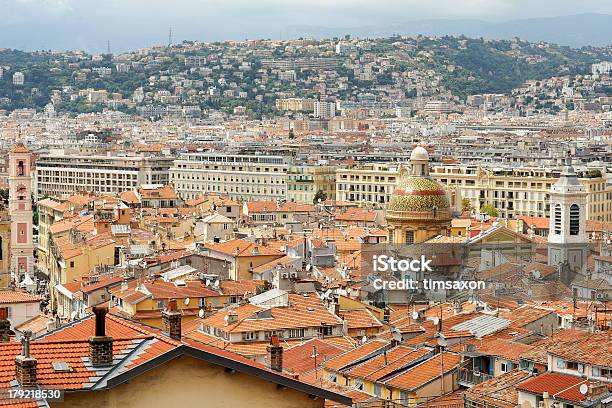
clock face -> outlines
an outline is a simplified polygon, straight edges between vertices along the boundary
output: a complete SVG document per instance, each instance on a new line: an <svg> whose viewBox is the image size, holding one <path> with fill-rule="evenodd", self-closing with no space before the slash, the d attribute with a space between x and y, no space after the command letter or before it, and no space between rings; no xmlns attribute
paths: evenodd
<svg viewBox="0 0 612 408"><path fill-rule="evenodd" d="M22 185L20 185L19 187L18 185L17 192L21 193L25 193L26 191L26 187Z"/></svg>

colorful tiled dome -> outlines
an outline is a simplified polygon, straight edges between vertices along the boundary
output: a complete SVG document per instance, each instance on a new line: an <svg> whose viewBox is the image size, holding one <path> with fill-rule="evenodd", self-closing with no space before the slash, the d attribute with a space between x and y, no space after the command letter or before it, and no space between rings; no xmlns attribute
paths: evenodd
<svg viewBox="0 0 612 408"><path fill-rule="evenodd" d="M439 210L449 210L450 206L447 196L444 190L436 181L429 177L408 176L401 176L389 202L388 211L417 212L432 211L435 206Z"/></svg>

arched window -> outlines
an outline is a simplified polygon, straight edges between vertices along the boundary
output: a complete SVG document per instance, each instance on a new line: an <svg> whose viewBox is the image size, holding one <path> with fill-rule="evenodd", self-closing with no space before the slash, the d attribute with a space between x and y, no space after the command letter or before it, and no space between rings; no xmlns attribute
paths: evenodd
<svg viewBox="0 0 612 408"><path fill-rule="evenodd" d="M572 204L570 208L569 225L569 231L570 235L579 235L580 227L580 207L576 204Z"/></svg>
<svg viewBox="0 0 612 408"><path fill-rule="evenodd" d="M558 204L554 206L554 233L558 235L562 234L561 233L561 206L562 205Z"/></svg>
<svg viewBox="0 0 612 408"><path fill-rule="evenodd" d="M24 163L23 161L19 161L18 164L18 169L17 167L18 172L18 176L24 176L25 174L25 168Z"/></svg>

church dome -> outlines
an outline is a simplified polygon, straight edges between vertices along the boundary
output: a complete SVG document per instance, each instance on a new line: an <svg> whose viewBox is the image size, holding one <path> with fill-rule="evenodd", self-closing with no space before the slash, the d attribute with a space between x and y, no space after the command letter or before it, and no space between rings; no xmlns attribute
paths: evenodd
<svg viewBox="0 0 612 408"><path fill-rule="evenodd" d="M429 160L429 156L428 152L425 148L421 146L418 146L412 150L410 157L410 161L424 161L428 162Z"/></svg>
<svg viewBox="0 0 612 408"><path fill-rule="evenodd" d="M429 177L420 177L405 175L401 176L393 193L388 206L388 211L403 212L422 212L433 211L434 207L438 210L444 210L449 211L450 207L449 201L445 191L436 181Z"/></svg>

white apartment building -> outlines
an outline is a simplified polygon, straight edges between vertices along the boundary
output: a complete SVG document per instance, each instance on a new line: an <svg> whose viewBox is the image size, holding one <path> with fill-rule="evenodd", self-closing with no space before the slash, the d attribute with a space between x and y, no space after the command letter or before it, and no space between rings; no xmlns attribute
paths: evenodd
<svg viewBox="0 0 612 408"><path fill-rule="evenodd" d="M369 164L350 168L345 168L337 169L336 174L336 200L341 201L347 201L365 203L381 208L386 207L395 188L399 172L399 168L397 164Z"/></svg>
<svg viewBox="0 0 612 408"><path fill-rule="evenodd" d="M497 208L501 217L513 218L518 216L549 217L549 209L550 188L557 180L562 170L530 167L518 168L481 168L477 166L432 164L430 174L438 182L445 186L455 210L460 211L463 198L469 199L472 208L479 208L484 204L490 204ZM337 169L336 174L336 199L340 201L352 201L383 208L389 200L393 192L398 174L398 164L369 164L350 168ZM612 221L612 185L603 177L594 174L590 177L579 177L580 182L584 185L587 192L586 218L590 220Z"/></svg>
<svg viewBox="0 0 612 408"><path fill-rule="evenodd" d="M612 70L612 62L608 61L605 61L593 64L592 65L592 74L594 75L603 74L607 74L611 72Z"/></svg>
<svg viewBox="0 0 612 408"><path fill-rule="evenodd" d="M15 72L13 75L12 79L13 85L20 86L24 85L25 81L25 77L23 73L21 72Z"/></svg>
<svg viewBox="0 0 612 408"><path fill-rule="evenodd" d="M314 104L314 116L318 118L325 119L329 119L335 117L335 113L336 107L335 103L331 102L327 102L315 101Z"/></svg>
<svg viewBox="0 0 612 408"><path fill-rule="evenodd" d="M170 179L176 190L184 200L192 199L207 193L214 193L227 195L236 200L265 200L286 199L286 179L289 162L288 157L278 156L248 155L213 153L188 153L175 160L174 165L170 170Z"/></svg>
<svg viewBox="0 0 612 408"><path fill-rule="evenodd" d="M36 162L36 174L34 195L36 200L61 194L74 194L78 192L111 193L117 193L133 189L143 184L169 184L169 171L174 159L169 157L145 155L135 156L114 156L69 154L63 149L52 150L49 154L41 156Z"/></svg>

